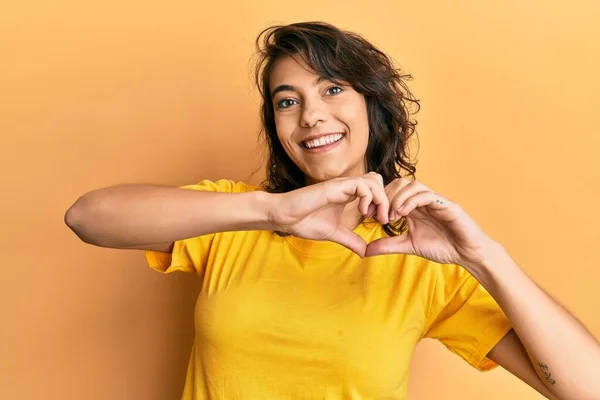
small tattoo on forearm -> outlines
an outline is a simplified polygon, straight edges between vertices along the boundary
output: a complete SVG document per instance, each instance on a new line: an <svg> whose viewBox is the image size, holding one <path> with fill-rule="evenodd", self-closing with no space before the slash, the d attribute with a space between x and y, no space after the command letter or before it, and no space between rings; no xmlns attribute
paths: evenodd
<svg viewBox="0 0 600 400"><path fill-rule="evenodd" d="M540 365L541 370L544 375L546 380L551 384L553 385L557 382L553 379L552 379L550 371L549 373L549 368L546 364L542 363L538 363L539 367Z"/></svg>

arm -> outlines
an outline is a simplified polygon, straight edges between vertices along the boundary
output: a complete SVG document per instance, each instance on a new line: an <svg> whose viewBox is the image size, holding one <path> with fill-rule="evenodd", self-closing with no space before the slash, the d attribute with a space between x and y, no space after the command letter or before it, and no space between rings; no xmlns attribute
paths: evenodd
<svg viewBox="0 0 600 400"><path fill-rule="evenodd" d="M259 190L239 193L217 192L160 186L135 184L113 186L92 191L80 197L65 214L65 222L84 242L103 247L149 249L164 251L171 249L174 241L219 232L246 230L276 230L313 240L329 240L342 244L362 257L367 246L364 240L341 223L343 211L347 204L357 199L362 211L366 216L370 202L375 202L375 209L383 212L378 218L381 223L387 223L387 209L384 200L386 195L376 174L370 173L363 176L354 178L337 178L284 193L268 193Z"/></svg>
<svg viewBox="0 0 600 400"><path fill-rule="evenodd" d="M271 198L268 193L258 191L242 193L219 193L162 186L135 184L127 184L98 189L85 194L78 199L67 211L64 218L66 223L83 242L103 247L122 248L151 248L168 252L174 241L211 233L238 230L253 230L272 229L268 222L268 214Z"/></svg>
<svg viewBox="0 0 600 400"><path fill-rule="evenodd" d="M443 264L453 264L463 266L489 293L504 312L523 345L531 367L551 394L560 399L593 400L600 399L600 381L597 376L600 369L600 345L590 333L570 314L531 280L511 258L499 243L493 241L465 211L456 203L431 190L421 182L401 179L394 181L385 188L392 202L390 207L396 218L404 216L410 223L410 228L405 234L381 239L371 242L366 252L367 256L390 253L413 254ZM508 354L501 348L491 356L507 356L505 363L515 352ZM509 360L510 365L517 366Z"/></svg>
<svg viewBox="0 0 600 400"><path fill-rule="evenodd" d="M522 343L514 330L512 330L498 343L486 356L501 366L509 372L550 400L560 400L558 397L554 396L546 386L541 378L537 374Z"/></svg>
<svg viewBox="0 0 600 400"><path fill-rule="evenodd" d="M509 371L514 370L530 377L525 381L538 390L527 369L532 368L546 388L555 398L562 399L592 400L600 398L600 381L597 376L600 369L600 346L597 340L586 330L582 324L532 281L497 242L487 248L485 259L481 264L465 266L486 289L502 309L511 322L516 335L505 338L490 353L491 358L495 359ZM529 360L529 368L522 364L523 354L516 343L519 338Z"/></svg>

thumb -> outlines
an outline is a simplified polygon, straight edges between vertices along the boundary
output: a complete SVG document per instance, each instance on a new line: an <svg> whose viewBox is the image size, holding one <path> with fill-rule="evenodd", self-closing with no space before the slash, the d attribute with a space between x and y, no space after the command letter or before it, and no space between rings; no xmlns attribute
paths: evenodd
<svg viewBox="0 0 600 400"><path fill-rule="evenodd" d="M362 237L345 227L341 226L332 234L329 240L340 244L344 246L358 255L362 258L366 257L365 256L365 252L367 248L367 244Z"/></svg>
<svg viewBox="0 0 600 400"><path fill-rule="evenodd" d="M370 242L367 247L365 253L365 257L386 254L415 254L412 244L407 234L399 235L398 236L381 238Z"/></svg>

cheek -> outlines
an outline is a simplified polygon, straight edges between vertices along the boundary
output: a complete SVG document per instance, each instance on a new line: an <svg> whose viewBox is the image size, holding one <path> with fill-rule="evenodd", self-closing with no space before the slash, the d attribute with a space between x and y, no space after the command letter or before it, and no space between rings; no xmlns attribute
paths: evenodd
<svg viewBox="0 0 600 400"><path fill-rule="evenodd" d="M287 138L289 138L290 135L289 124L286 124L285 118L283 118L275 117L275 121L274 119L277 135L279 139L282 143L285 143Z"/></svg>
<svg viewBox="0 0 600 400"><path fill-rule="evenodd" d="M277 137L281 144L283 148L289 156L293 158L292 154L294 150L293 147L293 143L291 143L291 136L294 130L294 127L289 118L279 118L275 117L275 125L277 133Z"/></svg>
<svg viewBox="0 0 600 400"><path fill-rule="evenodd" d="M359 139L366 141L368 140L369 127L366 106L360 103L355 103L351 106L344 107L341 111L340 116L350 128L355 139Z"/></svg>

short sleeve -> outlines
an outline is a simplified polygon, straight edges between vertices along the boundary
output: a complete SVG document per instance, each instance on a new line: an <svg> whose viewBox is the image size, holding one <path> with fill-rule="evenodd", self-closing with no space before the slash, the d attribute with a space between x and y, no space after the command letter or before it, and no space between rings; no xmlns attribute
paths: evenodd
<svg viewBox="0 0 600 400"><path fill-rule="evenodd" d="M150 268L162 273L170 273L176 271L203 273L205 265L207 261L215 234L211 233L206 235L185 239L175 241L172 252L168 253L149 250L145 251L146 259ZM222 179L216 181L204 180L196 184L181 186L179 187L183 189L204 191L237 193L259 189L241 182L235 182L230 180Z"/></svg>
<svg viewBox="0 0 600 400"><path fill-rule="evenodd" d="M480 371L490 371L499 365L485 356L512 328L511 323L496 302L480 283L465 269L457 265L438 265L439 271L431 299L424 337L437 339L451 351L459 356Z"/></svg>

